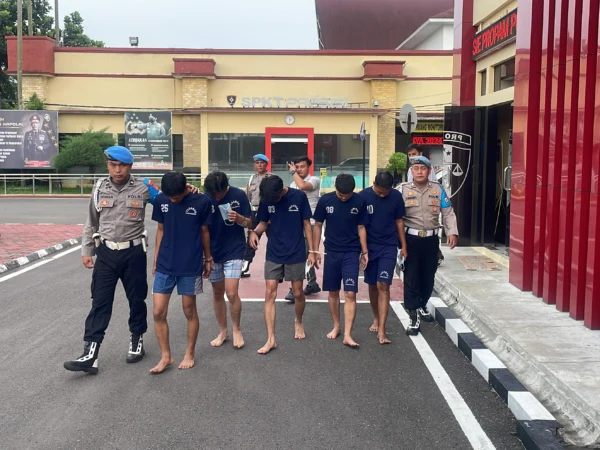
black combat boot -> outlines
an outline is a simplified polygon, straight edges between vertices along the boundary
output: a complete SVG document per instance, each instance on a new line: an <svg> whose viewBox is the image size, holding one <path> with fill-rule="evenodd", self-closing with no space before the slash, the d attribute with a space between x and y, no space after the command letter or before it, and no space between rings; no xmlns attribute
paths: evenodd
<svg viewBox="0 0 600 450"><path fill-rule="evenodd" d="M420 319L426 322L433 322L434 320L433 316L432 316L428 310L426 305L417 310L419 315Z"/></svg>
<svg viewBox="0 0 600 450"><path fill-rule="evenodd" d="M143 334L139 335L131 334L128 354L126 360L127 363L136 363L142 360L145 354L143 343Z"/></svg>
<svg viewBox="0 0 600 450"><path fill-rule="evenodd" d="M419 334L420 328L420 319L417 310L412 310L408 311L410 319L410 323L406 330L406 334L415 336Z"/></svg>
<svg viewBox="0 0 600 450"><path fill-rule="evenodd" d="M64 364L64 368L70 371L81 371L92 374L98 374L98 356L100 343L88 341L85 341L83 354L78 359L65 362Z"/></svg>

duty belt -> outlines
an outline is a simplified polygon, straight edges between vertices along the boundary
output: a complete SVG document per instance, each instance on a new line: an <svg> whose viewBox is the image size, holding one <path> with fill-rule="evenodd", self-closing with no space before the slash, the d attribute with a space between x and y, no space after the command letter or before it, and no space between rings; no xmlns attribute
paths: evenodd
<svg viewBox="0 0 600 450"><path fill-rule="evenodd" d="M124 250L133 247L137 246L143 243L143 238L139 238L128 241L122 242L117 242L111 241L101 238L101 242L108 248L112 250Z"/></svg>
<svg viewBox="0 0 600 450"><path fill-rule="evenodd" d="M437 230L419 230L406 227L405 231L407 234L421 237L428 237L433 236L435 235Z"/></svg>

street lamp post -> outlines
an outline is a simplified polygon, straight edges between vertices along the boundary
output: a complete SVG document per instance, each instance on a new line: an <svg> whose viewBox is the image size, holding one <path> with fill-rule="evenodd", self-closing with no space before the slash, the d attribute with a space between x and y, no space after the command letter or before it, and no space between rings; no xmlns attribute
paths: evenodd
<svg viewBox="0 0 600 450"><path fill-rule="evenodd" d="M60 35L59 16L59 11L58 6L59 0L55 0L54 13L55 11L55 46L60 46Z"/></svg>

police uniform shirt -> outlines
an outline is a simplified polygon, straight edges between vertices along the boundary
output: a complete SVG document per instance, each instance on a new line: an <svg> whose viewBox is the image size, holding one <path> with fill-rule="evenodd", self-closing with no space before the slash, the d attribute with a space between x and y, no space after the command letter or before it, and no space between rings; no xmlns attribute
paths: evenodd
<svg viewBox="0 0 600 450"><path fill-rule="evenodd" d="M230 204L231 210L248 219L251 215L250 204L246 195L241 189L231 186L228 191L222 199L218 201L213 198L209 197L211 204L212 221L210 229L211 243L211 255L214 259L215 263L223 263L234 260L241 260L244 256L246 240L244 228L237 224L228 220L223 220L219 206L220 205Z"/></svg>
<svg viewBox="0 0 600 450"><path fill-rule="evenodd" d="M93 256L95 252L95 245L92 235L98 231L102 239L115 242L127 242L141 237L144 231L145 207L148 202L153 202L160 191L153 182L147 179L142 180L131 175L129 180L124 186L119 186L113 183L110 178L103 178L96 183L90 201L88 215L84 229L82 241L82 256Z"/></svg>
<svg viewBox="0 0 600 450"><path fill-rule="evenodd" d="M344 202L338 198L335 192L331 192L322 196L318 203L313 217L315 221L322 223L326 221L325 236L324 246L327 251L340 252L360 252L361 248L358 230L358 225L366 225L368 222L368 218L365 201L357 194L353 193L348 200Z"/></svg>
<svg viewBox="0 0 600 450"><path fill-rule="evenodd" d="M177 276L197 276L203 274L203 260L202 227L210 225L212 221L211 206L210 201L206 195L189 193L178 203L172 202L168 197L161 193L157 197L153 210L152 219L164 225L164 233L160 246L155 270L163 274Z"/></svg>
<svg viewBox="0 0 600 450"><path fill-rule="evenodd" d="M279 264L298 264L306 261L306 249L304 237L304 221L313 217L306 195L300 190L289 188L286 193L277 203L270 203L261 199L256 219L261 222L270 222L266 256L267 261Z"/></svg>
<svg viewBox="0 0 600 450"><path fill-rule="evenodd" d="M449 199L445 191L439 183L429 181L426 186L420 187L413 182L402 183L398 189L401 194L406 207L406 216L404 219L405 226L417 230L436 230L440 228L439 215L441 211L446 235L458 235L457 224L456 217Z"/></svg>
<svg viewBox="0 0 600 450"><path fill-rule="evenodd" d="M267 171L264 175L260 175L257 173L251 176L246 185L246 191L248 199L251 205L254 209L258 208L260 202L259 187L262 180L271 174Z"/></svg>
<svg viewBox="0 0 600 450"><path fill-rule="evenodd" d="M380 197L374 192L372 187L362 190L359 194L365 201L370 222L366 225L367 233L368 250L378 249L384 246L390 246L397 247L398 241L398 232L396 224L396 220L403 218L406 214L405 205L401 194L396 190L392 189L386 197Z"/></svg>

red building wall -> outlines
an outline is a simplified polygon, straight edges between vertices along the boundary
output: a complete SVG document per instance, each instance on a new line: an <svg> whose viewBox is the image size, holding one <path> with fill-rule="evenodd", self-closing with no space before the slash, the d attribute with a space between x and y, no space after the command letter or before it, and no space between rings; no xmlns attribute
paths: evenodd
<svg viewBox="0 0 600 450"><path fill-rule="evenodd" d="M600 95L599 32L600 0L519 0L518 13L513 137L509 281L522 290L529 291L594 329L600 329ZM467 57L473 36L468 30L473 0L455 0L455 56L453 104L466 106L470 104L471 92L468 86L475 77L475 65Z"/></svg>

